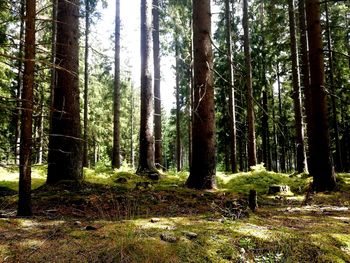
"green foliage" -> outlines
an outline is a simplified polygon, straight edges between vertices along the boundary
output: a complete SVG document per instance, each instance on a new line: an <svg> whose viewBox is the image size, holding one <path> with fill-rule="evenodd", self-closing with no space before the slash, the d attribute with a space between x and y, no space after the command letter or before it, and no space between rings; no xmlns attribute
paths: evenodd
<svg viewBox="0 0 350 263"><path fill-rule="evenodd" d="M262 165L258 165L254 167L252 172L233 174L235 175L221 175L217 176L222 180L218 180L218 184L220 188L224 188L230 191L245 194L247 195L251 189L256 189L258 194L267 194L270 185L288 185L293 193L298 194L303 193L306 189L310 181L310 179L298 177L293 177L293 178L288 175L271 172L266 171Z"/></svg>

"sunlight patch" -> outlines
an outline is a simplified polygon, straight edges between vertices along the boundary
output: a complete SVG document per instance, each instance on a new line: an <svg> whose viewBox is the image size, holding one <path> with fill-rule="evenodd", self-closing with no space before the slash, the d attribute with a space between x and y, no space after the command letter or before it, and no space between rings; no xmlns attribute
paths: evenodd
<svg viewBox="0 0 350 263"><path fill-rule="evenodd" d="M270 228L268 227L260 226L252 224L243 224L245 225L239 228L235 228L234 230L244 235L250 235L266 240L270 240L272 236L272 233Z"/></svg>

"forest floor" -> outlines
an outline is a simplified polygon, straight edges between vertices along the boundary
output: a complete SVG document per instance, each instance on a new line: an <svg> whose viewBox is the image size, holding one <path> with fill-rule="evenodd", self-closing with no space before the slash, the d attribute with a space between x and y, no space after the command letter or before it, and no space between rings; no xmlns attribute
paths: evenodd
<svg viewBox="0 0 350 263"><path fill-rule="evenodd" d="M350 174L338 174L338 191L331 193L316 194L308 192L310 178L305 175L291 175L268 172L258 166L250 173L228 174L218 173L218 189L211 191L190 190L183 186L188 174L169 172L163 175L159 182L152 182L136 176L130 171L113 171L101 167L95 170L85 169L85 183L73 187L64 183L54 187L44 186L46 168L42 166L34 168L32 185L33 189L32 200L34 216L30 218L16 218L18 171L0 168L0 262L256 262L350 262ZM257 190L259 207L254 213L247 208L247 194L251 188ZM291 191L281 195L267 195L269 185L289 185Z"/></svg>

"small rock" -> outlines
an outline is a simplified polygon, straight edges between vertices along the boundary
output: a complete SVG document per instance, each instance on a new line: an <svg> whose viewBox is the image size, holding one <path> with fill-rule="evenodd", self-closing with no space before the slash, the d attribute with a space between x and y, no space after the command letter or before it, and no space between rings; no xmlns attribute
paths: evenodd
<svg viewBox="0 0 350 263"><path fill-rule="evenodd" d="M269 188L268 194L273 195L271 194L282 193L286 193L290 192L290 187L286 185L271 185Z"/></svg>
<svg viewBox="0 0 350 263"><path fill-rule="evenodd" d="M148 176L149 179L154 180L159 180L160 178L159 174L157 173L150 173Z"/></svg>
<svg viewBox="0 0 350 263"><path fill-rule="evenodd" d="M156 223L160 222L160 219L158 218L153 218L149 221L152 223Z"/></svg>
<svg viewBox="0 0 350 263"><path fill-rule="evenodd" d="M186 232L184 233L187 238L191 240L197 238L198 236L198 234L193 232Z"/></svg>
<svg viewBox="0 0 350 263"><path fill-rule="evenodd" d="M76 221L75 220L74 225L79 226L82 224L80 221Z"/></svg>
<svg viewBox="0 0 350 263"><path fill-rule="evenodd" d="M85 227L84 230L89 230L87 231L93 230L97 230L97 228L93 226L89 225Z"/></svg>
<svg viewBox="0 0 350 263"><path fill-rule="evenodd" d="M164 242L175 243L177 240L177 238L169 233L162 233L160 236L161 240L166 241Z"/></svg>

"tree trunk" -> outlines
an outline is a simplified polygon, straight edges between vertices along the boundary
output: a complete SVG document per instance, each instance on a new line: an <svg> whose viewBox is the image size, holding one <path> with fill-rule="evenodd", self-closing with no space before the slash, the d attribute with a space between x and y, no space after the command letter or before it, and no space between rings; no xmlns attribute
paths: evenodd
<svg viewBox="0 0 350 263"><path fill-rule="evenodd" d="M236 124L235 101L234 78L234 73L232 63L233 63L232 58L232 47L231 24L231 18L230 5L229 0L225 0L225 9L226 31L226 39L227 59L229 70L229 84L228 89L229 109L228 116L229 114L230 140L230 154L231 152L230 160L232 174L238 172L237 163L237 155Z"/></svg>
<svg viewBox="0 0 350 263"><path fill-rule="evenodd" d="M113 110L114 108L113 137L113 146L112 163L112 167L119 169L121 165L120 154L120 0L116 0L116 4L115 27L115 63L114 86L114 103Z"/></svg>
<svg viewBox="0 0 350 263"><path fill-rule="evenodd" d="M309 46L310 76L311 78L311 97L312 117L309 124L310 132L309 142L310 160L311 164L310 169L310 175L314 176L313 186L316 191L334 190L336 183L332 160L330 146L328 119L327 99L324 84L324 69L322 36L321 32L320 15L320 0L306 0L306 13L308 34Z"/></svg>
<svg viewBox="0 0 350 263"><path fill-rule="evenodd" d="M70 180L76 182L83 180L82 171L82 147L79 100L79 80L78 76L79 68L79 0L72 0L68 2L64 0L58 0L57 11L57 32L56 61L59 65L56 72L57 78L57 83L54 89L53 108L49 141L48 171L47 184L53 184L63 180Z"/></svg>
<svg viewBox="0 0 350 263"><path fill-rule="evenodd" d="M84 65L85 63L84 70L84 110L83 131L83 167L88 167L88 106L89 74L89 65L88 61L89 57L89 46L90 16L90 12L89 1L91 0L85 0L85 34L85 52Z"/></svg>
<svg viewBox="0 0 350 263"><path fill-rule="evenodd" d="M131 87L131 100L130 117L130 163L132 168L134 169L135 165L134 150L134 142L133 138L134 130L134 92L132 84L131 83L130 89Z"/></svg>
<svg viewBox="0 0 350 263"><path fill-rule="evenodd" d="M216 181L215 177L216 169L215 121L214 93L212 68L213 66L213 60L210 37L211 33L211 19L210 0L193 0L193 36L194 58L194 93L192 139L192 144L193 156L190 174L186 183L188 187L200 189L210 189L216 187Z"/></svg>
<svg viewBox="0 0 350 263"><path fill-rule="evenodd" d="M249 167L256 165L257 161L256 152L255 126L254 108L253 99L252 74L251 56L250 45L249 27L248 14L248 0L243 0L243 18L244 40L244 48L246 71L246 80L247 102L247 111L248 133L248 163Z"/></svg>
<svg viewBox="0 0 350 263"><path fill-rule="evenodd" d="M194 85L193 66L192 64L193 60L193 39L192 39L189 52L190 52L190 58L191 64L189 68L190 83L189 92L189 124L188 131L189 143L188 147L189 153L189 170L191 170L193 155L192 144L193 146L192 140L193 136L192 135L193 117L193 113L194 93ZM190 23L191 31L192 34L192 20Z"/></svg>
<svg viewBox="0 0 350 263"><path fill-rule="evenodd" d="M155 164L158 169L163 166L162 155L162 138L161 115L161 105L160 82L160 52L159 29L159 0L153 0L153 47L154 69L154 125L155 147Z"/></svg>
<svg viewBox="0 0 350 263"><path fill-rule="evenodd" d="M154 146L153 127L154 107L153 84L152 37L152 0L141 0L141 112L139 152L139 165L137 171L138 175L145 175L151 177L155 176L158 177L158 172L155 167L154 160Z"/></svg>
<svg viewBox="0 0 350 263"><path fill-rule="evenodd" d="M310 78L309 66L308 45L306 23L305 4L305 0L299 0L298 3L299 20L300 34L300 42L301 64L301 74L302 84L304 91L304 101L306 116L307 129L306 129L308 139L310 136L309 122L311 124L311 117L312 113L311 104ZM307 157L307 165L309 168L310 164L309 159Z"/></svg>
<svg viewBox="0 0 350 263"><path fill-rule="evenodd" d="M179 61L179 47L178 38L178 34L176 31L175 36L175 40L176 42L175 46L176 70L176 92L175 90L176 96L176 168L178 172L182 170L181 163L181 139L180 118L180 83L179 76L180 72Z"/></svg>
<svg viewBox="0 0 350 263"><path fill-rule="evenodd" d="M331 36L329 22L329 11L328 4L329 3L325 2L326 18L326 34L327 42L329 69L329 76L328 74L329 80L329 89L331 93L330 97L331 99L332 119L333 133L335 141L335 165L336 171L343 171L342 164L341 151L341 147L339 137L339 130L337 118L336 98L336 94L334 81L333 68L333 58L331 40Z"/></svg>
<svg viewBox="0 0 350 263"><path fill-rule="evenodd" d="M302 116L302 111L300 89L300 85L299 66L297 46L296 33L295 25L294 4L294 0L288 0L289 12L289 18L290 40L291 55L292 65L292 74L293 94L294 112L295 124L296 146L296 169L298 173L304 172L305 166L305 161L306 157L305 155L304 136Z"/></svg>
<svg viewBox="0 0 350 263"><path fill-rule="evenodd" d="M17 216L32 216L31 199L31 166L32 144L32 127L33 105L34 74L35 68L35 27L36 5L36 0L26 0L26 15L25 38L25 54L24 71L22 104L21 127L20 165L19 186L19 194Z"/></svg>
<svg viewBox="0 0 350 263"><path fill-rule="evenodd" d="M281 86L279 69L279 65L277 61L277 78L278 90L278 94L279 118L279 130L280 134L279 139L279 144L281 149L280 156L280 171L284 173L286 172L286 152L285 141L286 137L284 132L285 120L284 115L282 111L282 105Z"/></svg>

